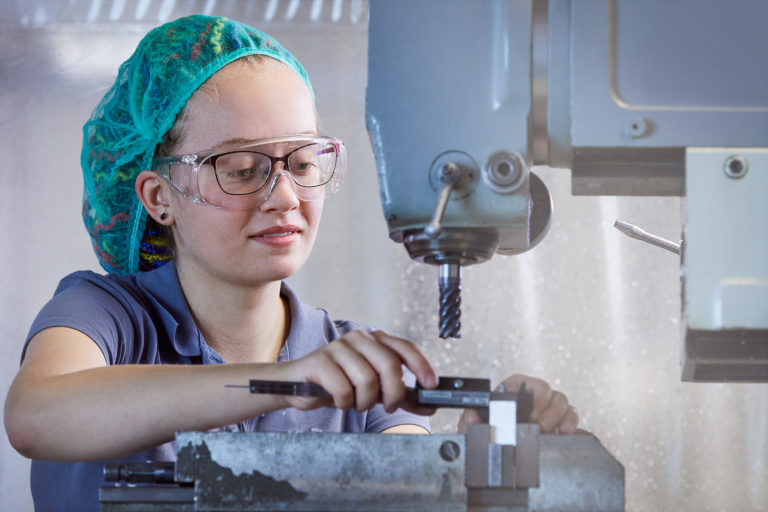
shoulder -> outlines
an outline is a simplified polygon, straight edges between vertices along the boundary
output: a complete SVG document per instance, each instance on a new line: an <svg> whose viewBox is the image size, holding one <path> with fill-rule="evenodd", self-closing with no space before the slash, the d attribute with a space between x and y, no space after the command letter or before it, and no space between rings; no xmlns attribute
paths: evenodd
<svg viewBox="0 0 768 512"><path fill-rule="evenodd" d="M119 360L122 352L117 340L124 339L133 331L134 320L131 311L136 309L131 306L134 286L131 280L111 275L103 275L88 271L78 271L67 276L60 281L53 296L42 308L31 325L22 355L22 359L28 343L39 332L52 327L67 327L81 332L93 340L101 349L106 360L111 363Z"/></svg>
<svg viewBox="0 0 768 512"><path fill-rule="evenodd" d="M59 283L53 296L43 308L43 312L50 314L77 315L79 311L82 314L97 314L99 310L108 310L119 315L120 311L128 309L136 302L139 295L135 276L119 276L111 274L105 275L90 271L77 271L63 278Z"/></svg>
<svg viewBox="0 0 768 512"><path fill-rule="evenodd" d="M107 294L117 297L127 294L134 294L137 288L136 281L136 275L123 276L114 274L101 274L91 271L77 271L63 278L59 283L54 295L55 296L65 293L76 293L85 295L92 294L96 295Z"/></svg>
<svg viewBox="0 0 768 512"><path fill-rule="evenodd" d="M95 341L101 347L109 364L152 362L156 359L158 337L173 339L171 335L179 324L180 315L170 306L184 301L174 297L174 290L180 294L179 288L165 282L168 274L175 279L175 270L171 268L161 273L154 271L130 275L100 274L90 271L80 271L72 273L61 280L53 296L38 314L29 332L27 340L31 339L37 332L50 327L68 327L81 331Z"/></svg>
<svg viewBox="0 0 768 512"><path fill-rule="evenodd" d="M126 275L110 274L100 274L90 271L80 271L72 273L61 280L55 292L54 297L64 294L71 297L76 296L98 300L103 300L108 297L128 309L144 309L156 307L158 302L183 302L180 288L173 264L168 264L160 268L147 272Z"/></svg>

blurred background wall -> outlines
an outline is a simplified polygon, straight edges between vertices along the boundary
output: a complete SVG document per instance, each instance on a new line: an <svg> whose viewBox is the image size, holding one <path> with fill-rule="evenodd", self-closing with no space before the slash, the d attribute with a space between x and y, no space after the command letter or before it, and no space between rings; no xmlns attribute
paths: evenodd
<svg viewBox="0 0 768 512"><path fill-rule="evenodd" d="M536 168L552 194L555 208L552 226L545 240L527 254L495 258L485 264L465 269L461 340L438 340L436 269L411 262L403 248L389 241L379 202L375 165L364 125L368 4L362 0L4 0L0 4L0 277L0 391L4 397L16 370L28 327L63 275L79 269L100 270L79 216L82 185L79 163L82 124L113 80L118 66L151 27L191 12L229 16L272 33L307 66L315 88L324 132L345 139L351 161L343 190L328 201L318 242L309 263L291 281L305 301L328 309L333 316L373 325L413 340L430 355L440 374L485 377L497 382L506 375L520 371L543 378L567 394L580 411L582 426L592 431L625 467L627 511L755 511L768 509L768 385L681 383L679 373L680 330L679 257L622 235L611 226L618 217L668 239L680 240L681 198L571 197L568 170ZM3 431L0 440L0 510L32 510L28 486L29 462L12 450ZM432 422L435 432L454 430L457 414L441 411Z"/></svg>

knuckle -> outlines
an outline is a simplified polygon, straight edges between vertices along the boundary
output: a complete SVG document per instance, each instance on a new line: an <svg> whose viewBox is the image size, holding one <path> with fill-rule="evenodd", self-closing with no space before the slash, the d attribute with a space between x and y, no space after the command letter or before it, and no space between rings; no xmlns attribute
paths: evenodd
<svg viewBox="0 0 768 512"><path fill-rule="evenodd" d="M359 329L351 332L359 341L366 342L364 341L373 342L378 342L379 333L382 331L368 331Z"/></svg>
<svg viewBox="0 0 768 512"><path fill-rule="evenodd" d="M543 433L552 433L555 427L555 423L550 416L544 416L539 419L539 424L540 428Z"/></svg>
<svg viewBox="0 0 768 512"><path fill-rule="evenodd" d="M568 400L566 396L566 395L559 391L555 391L552 393L552 397L551 401L559 405L563 405L567 407L568 405Z"/></svg>
<svg viewBox="0 0 768 512"><path fill-rule="evenodd" d="M356 386L358 387L371 388L378 387L379 383L379 379L377 374L371 369L365 369L360 372L360 375L356 381Z"/></svg>
<svg viewBox="0 0 768 512"><path fill-rule="evenodd" d="M359 411L364 411L369 409L373 407L376 403L376 399L372 397L360 397L357 402L356 409Z"/></svg>
<svg viewBox="0 0 768 512"><path fill-rule="evenodd" d="M349 340L345 337L341 337L334 340L327 345L331 350L348 348L350 345Z"/></svg>
<svg viewBox="0 0 768 512"><path fill-rule="evenodd" d="M402 376L402 363L400 359L391 352L387 352L381 362L380 366L381 370L382 370L388 374L398 375Z"/></svg>
<svg viewBox="0 0 768 512"><path fill-rule="evenodd" d="M335 360L329 351L317 351L315 357L319 360L315 362L319 366L325 366L331 364L335 364Z"/></svg>
<svg viewBox="0 0 768 512"><path fill-rule="evenodd" d="M354 404L355 400L354 394L351 388L347 388L334 394L334 404L336 408L343 409L350 409Z"/></svg>
<svg viewBox="0 0 768 512"><path fill-rule="evenodd" d="M545 381L537 379L534 379L534 383L537 389L549 395L550 395L556 392L557 391L553 390L551 386Z"/></svg>

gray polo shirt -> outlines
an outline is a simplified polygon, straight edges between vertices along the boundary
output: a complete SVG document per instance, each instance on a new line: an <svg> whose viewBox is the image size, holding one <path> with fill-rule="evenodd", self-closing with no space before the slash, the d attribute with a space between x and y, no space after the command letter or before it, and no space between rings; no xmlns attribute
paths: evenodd
<svg viewBox="0 0 768 512"><path fill-rule="evenodd" d="M205 341L196 325L188 308L172 261L156 270L127 276L101 275L87 271L73 273L62 280L53 297L41 310L30 329L27 342L38 332L48 327L65 326L79 330L95 341L101 349L108 364L220 364L225 362ZM380 405L366 412L345 411L329 408L306 411L283 409L219 429L227 431L272 431L379 432L390 427L403 424L415 424L428 428L428 419L399 410L388 415ZM99 510L98 489L103 483L104 462L66 463L33 460L32 464L31 485L36 510ZM290 304L291 322L289 334L277 360L284 361L300 358L350 331L362 328L353 322L332 320L326 311L303 304L284 282L280 293ZM110 462L165 461L176 460L172 442L153 449Z"/></svg>

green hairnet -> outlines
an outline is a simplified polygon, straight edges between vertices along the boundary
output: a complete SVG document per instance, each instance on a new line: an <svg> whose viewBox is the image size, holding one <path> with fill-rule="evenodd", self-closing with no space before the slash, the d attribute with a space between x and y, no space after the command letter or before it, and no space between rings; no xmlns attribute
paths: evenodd
<svg viewBox="0 0 768 512"><path fill-rule="evenodd" d="M163 25L152 30L142 39L133 55L120 66L116 81L95 109L85 126L81 162L84 175L83 219L101 266L109 272L126 274L139 271L139 250L147 223L147 214L134 191L135 179L142 170L149 169L156 149L193 92L216 71L240 57L257 54L269 56L286 64L300 76L312 94L312 89L305 70L298 60L269 35L241 23L220 17L193 15Z"/></svg>

